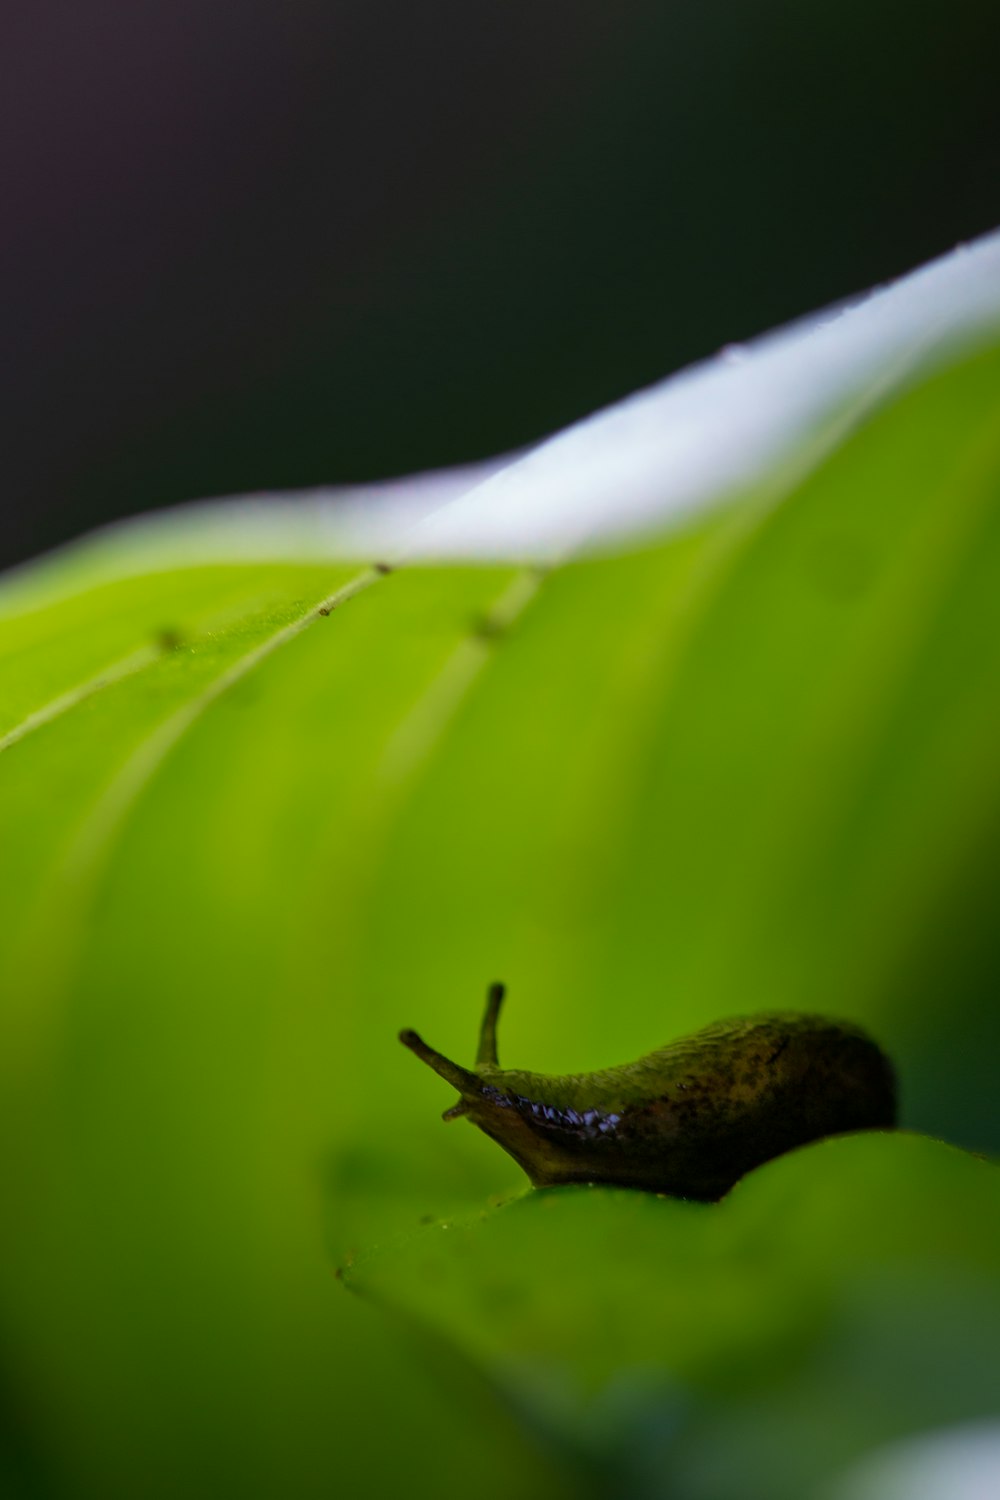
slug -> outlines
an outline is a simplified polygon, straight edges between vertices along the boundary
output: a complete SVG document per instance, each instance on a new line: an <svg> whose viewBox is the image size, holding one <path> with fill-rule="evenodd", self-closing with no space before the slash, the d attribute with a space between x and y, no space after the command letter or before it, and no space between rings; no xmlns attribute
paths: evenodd
<svg viewBox="0 0 1000 1500"><path fill-rule="evenodd" d="M629 1064L588 1074L551 1077L499 1067L495 1034L505 987L496 983L489 988L474 1070L465 1069L431 1048L412 1030L401 1031L399 1040L460 1093L460 1100L443 1114L446 1121L465 1115L516 1160L536 1187L580 1181L626 1185L684 1198L716 1202L749 1170L796 1147L826 1136L859 1130L892 1128L896 1117L895 1077L890 1060L862 1029L850 1023L799 1013L769 1013L720 1021Z"/></svg>

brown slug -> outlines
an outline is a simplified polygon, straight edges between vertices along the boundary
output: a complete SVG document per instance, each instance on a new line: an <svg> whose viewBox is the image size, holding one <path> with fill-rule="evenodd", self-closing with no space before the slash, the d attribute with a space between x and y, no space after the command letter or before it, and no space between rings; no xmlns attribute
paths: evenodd
<svg viewBox="0 0 1000 1500"><path fill-rule="evenodd" d="M593 1073L551 1077L498 1067L496 1027L505 987L495 983L489 990L474 1070L465 1069L432 1049L412 1030L401 1031L399 1039L460 1093L461 1100L443 1114L446 1120L465 1115L510 1154L537 1186L584 1181L625 1185L708 1202L721 1198L747 1171L796 1147L827 1136L866 1129L891 1129L896 1119L896 1082L890 1060L862 1029L850 1023L800 1013L768 1013L720 1021L629 1064Z"/></svg>

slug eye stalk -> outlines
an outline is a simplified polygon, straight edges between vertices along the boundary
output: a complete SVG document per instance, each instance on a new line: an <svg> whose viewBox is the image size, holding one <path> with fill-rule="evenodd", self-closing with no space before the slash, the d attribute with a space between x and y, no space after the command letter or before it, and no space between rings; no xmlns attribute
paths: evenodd
<svg viewBox="0 0 1000 1500"><path fill-rule="evenodd" d="M497 981L488 988L486 1007L480 1031L476 1062L476 1068L492 1067L499 1068L496 1035L497 1022L505 994L505 986Z"/></svg>
<svg viewBox="0 0 1000 1500"><path fill-rule="evenodd" d="M483 1082L476 1074L449 1059L431 1047L412 1028L400 1032L399 1040L463 1095L462 1099L442 1114L445 1121L461 1117L469 1112L469 1094L483 1096ZM498 1069L496 1033L497 1022L505 993L505 986L501 983L493 983L488 989L486 1006L480 1030L476 1061L476 1069Z"/></svg>
<svg viewBox="0 0 1000 1500"><path fill-rule="evenodd" d="M416 1031L409 1029L400 1032L399 1040L439 1075L462 1093L480 1091L481 1083L475 1074L452 1061L426 1044Z"/></svg>

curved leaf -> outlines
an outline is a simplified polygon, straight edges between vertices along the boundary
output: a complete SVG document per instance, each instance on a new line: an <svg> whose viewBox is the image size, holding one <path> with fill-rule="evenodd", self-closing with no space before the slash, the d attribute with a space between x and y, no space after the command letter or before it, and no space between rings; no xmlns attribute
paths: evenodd
<svg viewBox="0 0 1000 1500"><path fill-rule="evenodd" d="M347 1284L367 1297L440 1330L496 1381L514 1407L528 1405L595 1470L614 1473L629 1495L666 1494L685 1500L790 1500L817 1494L827 1477L868 1447L932 1425L989 1416L1000 1375L1000 1175L996 1168L920 1137L871 1133L809 1146L752 1173L720 1204L706 1206L608 1187L557 1188L530 1192L492 1212L423 1230L398 1248L365 1257L343 1271Z"/></svg>
<svg viewBox="0 0 1000 1500"><path fill-rule="evenodd" d="M997 1149L993 1085L1000 961L992 906L999 852L1000 354L993 344L952 364L906 360L898 387L863 360L825 415L819 448L796 417L792 446L748 451L745 486L710 491L722 504L642 549L541 569L504 563L384 571L329 556L291 562L303 539L287 509L269 515L267 537L288 524L284 561L248 562L261 534L207 545L197 517L177 514L150 533L122 532L7 580L0 592L0 994L0 1147L7 1214L0 1282L5 1388L17 1391L20 1465L35 1494L368 1493L475 1482L485 1494L579 1492L573 1461L552 1447L548 1396L525 1402L517 1424L486 1382L422 1378L423 1343L412 1350L335 1284L333 1258L513 1186L517 1169L470 1130L440 1126L441 1087L394 1042L399 1025L415 1024L454 1056L470 1054L484 983L501 976L512 986L504 1055L537 1070L571 1071L633 1057L714 1016L768 1006L829 1010L866 1021L900 1061L906 1122L964 1146ZM745 1324L741 1357L775 1377L758 1415L732 1410L743 1443L778 1428L798 1400L802 1433L842 1399L846 1458L868 1441L854 1385L829 1371L798 1398L779 1374L796 1341L768 1343L776 1313ZM744 1314L710 1336L694 1264L689 1305L703 1309L683 1370L652 1358L655 1377L720 1391ZM941 1297L979 1299L979 1266L997 1250L993 1215L961 1203L962 1244L942 1244ZM989 331L988 244L967 256L949 329ZM625 1369L606 1418L612 1467L638 1420L662 1421ZM788 1209L806 1265L826 1228L804 1185ZM761 1277L792 1310L791 1254L763 1239ZM928 1164L929 1196L900 1206L900 1222L940 1219L947 1188ZM607 513L632 504L595 460L589 475ZM919 294L903 321L916 340L937 337ZM885 1291L887 1360L903 1325ZM660 1240L651 1240L638 1285L659 1276ZM585 1349L566 1355L570 1381L590 1379ZM635 1199L628 1213L680 1214L687 1209ZM974 1330L963 1311L954 1323L980 1369ZM720 1422L717 1394L685 1423ZM541 1253L532 1299L546 1297Z"/></svg>

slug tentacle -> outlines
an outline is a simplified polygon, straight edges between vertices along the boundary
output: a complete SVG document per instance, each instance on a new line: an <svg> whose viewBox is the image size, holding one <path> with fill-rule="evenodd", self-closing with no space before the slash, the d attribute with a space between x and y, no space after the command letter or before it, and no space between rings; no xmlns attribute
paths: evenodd
<svg viewBox="0 0 1000 1500"><path fill-rule="evenodd" d="M438 1074L464 1094L468 1090L478 1092L482 1085L476 1074L455 1063L427 1045L415 1031L408 1029L399 1033L399 1040L419 1057Z"/></svg>
<svg viewBox="0 0 1000 1500"><path fill-rule="evenodd" d="M486 1008L481 1026L476 1061L476 1068L490 1067L499 1068L496 1037L496 1026L505 993L505 986L501 983L493 983L488 991Z"/></svg>
<svg viewBox="0 0 1000 1500"><path fill-rule="evenodd" d="M724 1195L745 1172L786 1151L822 1137L856 1130L892 1128L896 1116L895 1079L891 1063L875 1042L852 1023L798 1013L771 1013L722 1021L657 1050L634 1063L590 1074L552 1078L498 1067L496 1029L505 987L491 985L479 1038L475 1071L462 1068L426 1045L414 1031L404 1031L399 1038L460 1093L460 1100L443 1115L446 1120L465 1115L513 1157L536 1185L589 1181L625 1184L683 1197L714 1201Z"/></svg>

